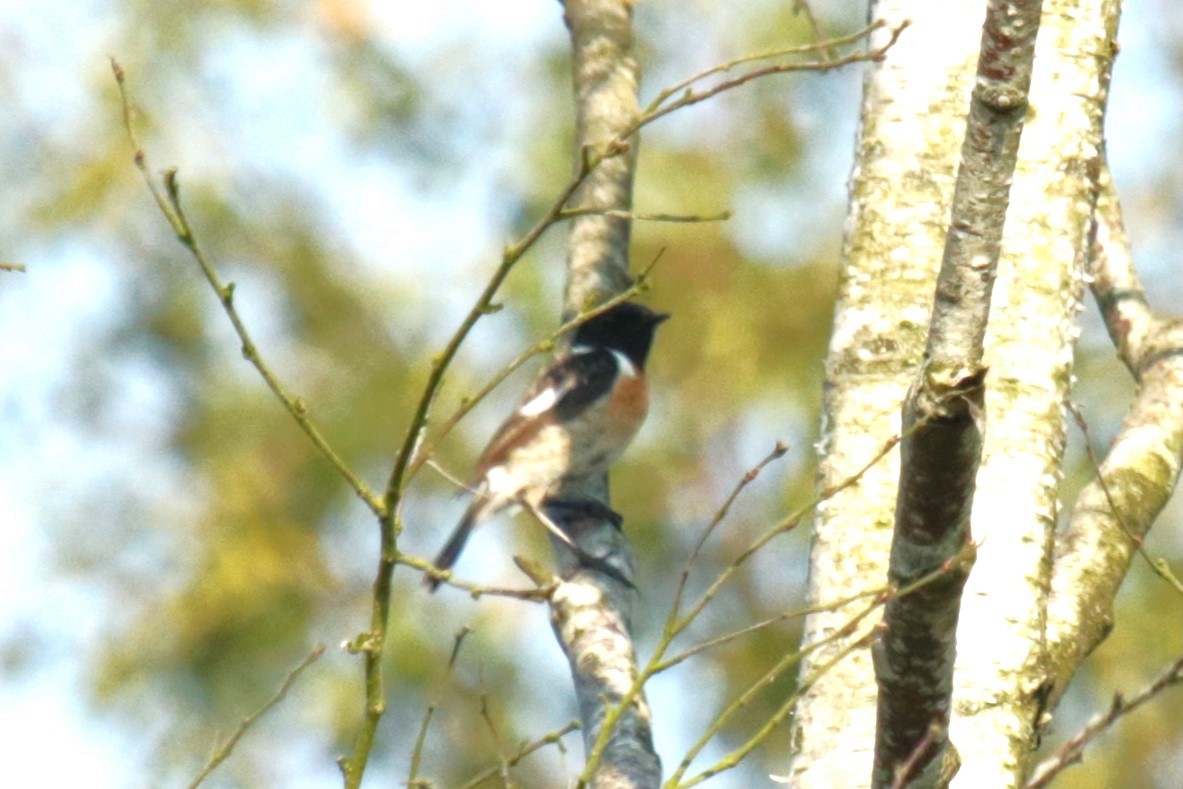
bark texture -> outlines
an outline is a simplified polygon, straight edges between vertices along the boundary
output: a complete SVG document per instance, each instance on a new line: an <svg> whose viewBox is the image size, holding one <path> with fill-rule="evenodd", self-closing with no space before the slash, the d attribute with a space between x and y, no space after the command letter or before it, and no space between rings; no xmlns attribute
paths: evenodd
<svg viewBox="0 0 1183 789"><path fill-rule="evenodd" d="M661 765L653 746L650 710L642 693L628 699L638 675L629 618L634 566L616 564L632 557L623 532L601 518L581 516L576 509L548 509L548 513L582 550L597 559L608 561L617 577L587 565L585 560L555 539L562 579L550 599L552 627L570 663L583 729L585 752L597 762L592 773L593 785L599 789L658 787L661 779ZM598 743L608 714L619 715L602 745Z"/></svg>
<svg viewBox="0 0 1183 789"><path fill-rule="evenodd" d="M627 0L565 0L564 17L571 39L576 115L576 170L589 158L612 153L617 136L634 122L638 114L639 68L633 52L632 3ZM573 219L567 259L564 310L564 320L625 290L631 283L629 265L630 219L585 213ZM634 134L622 152L609 156L593 171L570 202L584 209L630 211L632 203L632 189L639 137Z"/></svg>
<svg viewBox="0 0 1183 789"><path fill-rule="evenodd" d="M1044 0L1027 121L1017 164L986 345L989 379L986 404L989 420L972 521L973 536L980 548L963 596L950 737L961 752L962 769L953 786L1015 787L1023 782L1038 735L1036 728L1046 702L1046 619L1066 428L1065 405L1071 391L1072 364L1094 193L1092 176L1102 150L1104 106L1116 31L1112 0Z"/></svg>
<svg viewBox="0 0 1183 789"><path fill-rule="evenodd" d="M1047 612L1065 421L1093 198L1090 173L1098 163L1108 70L1113 58L1117 0L1044 0L1026 121L1015 174L985 343L987 429L970 525L978 556L962 597L949 736L963 762L953 786L1005 787L1022 783L1048 696ZM872 12L892 25L909 18L914 24L867 74L847 233L847 254L827 366L819 485L824 491L849 477L898 429L896 411L920 365L939 260L944 241L982 21L980 2L880 1ZM794 723L793 786L864 786L870 783L876 694L868 654L858 650L819 677L817 671L865 631L846 637L841 630L852 612L840 607L808 618L804 646L812 648L801 672L806 691ZM810 603L817 606L879 585L884 577L899 472L894 456L818 509L810 568Z"/></svg>
<svg viewBox="0 0 1183 789"><path fill-rule="evenodd" d="M879 690L874 787L944 785L959 761L947 738L961 594L970 563L960 558L970 542L969 523L982 447L984 383L983 348L1009 196L1027 105L1041 0L993 0L988 5L942 265L938 278L924 365L905 405L902 465L889 570L891 585L899 590L943 569L943 575L912 592L889 600L884 611L884 632L873 653Z"/></svg>
<svg viewBox="0 0 1183 789"><path fill-rule="evenodd" d="M630 546L617 525L599 515L568 507L547 510L578 548L581 557L562 544L556 546L563 578L550 599L553 628L569 660L582 719L588 766L585 776L593 787L658 787L662 769L652 744L650 711L642 691L628 695L637 674L629 624L633 594L622 578L632 583L634 565ZM571 37L576 120L576 169L597 163L571 201L571 205L594 209L630 211L638 136L622 144L619 138L637 118L639 71L633 52L632 3L627 0L565 0L563 15ZM629 219L583 213L572 220L563 311L565 320L627 289L631 283L629 271ZM565 482L556 497L566 501L594 501L606 508L610 503L607 475ZM586 566L590 556L600 567Z"/></svg>
<svg viewBox="0 0 1183 789"><path fill-rule="evenodd" d="M1134 268L1118 202L1106 170L1100 172L1096 235L1090 266L1092 288L1118 352L1140 386L1122 428L1102 462L1099 477L1080 491L1064 530L1057 536L1048 623L1049 708L1055 704L1083 660L1107 636L1114 624L1114 599L1139 545L1176 488L1183 461L1183 320L1158 318L1151 310Z"/></svg>
<svg viewBox="0 0 1183 789"><path fill-rule="evenodd" d="M892 27L909 18L913 22L882 60L869 66L865 81L846 235L846 253L828 358L819 464L819 488L832 489L861 469L900 428L900 407L923 359L937 273L941 262L982 20L982 4L974 0L883 0L874 5L873 16ZM857 603L813 614L806 620L801 681L807 687L794 720L790 786L823 788L868 786L871 780L876 716L876 687L869 650L858 648L829 669L821 671L876 624L873 620L847 636L842 630L861 605ZM823 504L814 515L808 604L818 606L884 585L899 476L898 454L892 453L849 488ZM887 36L881 31L876 46Z"/></svg>

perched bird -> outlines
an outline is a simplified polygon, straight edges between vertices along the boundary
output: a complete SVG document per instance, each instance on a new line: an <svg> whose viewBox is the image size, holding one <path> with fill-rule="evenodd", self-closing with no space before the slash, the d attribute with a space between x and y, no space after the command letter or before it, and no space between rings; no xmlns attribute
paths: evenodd
<svg viewBox="0 0 1183 789"><path fill-rule="evenodd" d="M657 326L669 316L631 302L624 302L576 327L570 349L545 370L527 392L516 410L500 427L476 463L473 500L433 564L440 570L452 568L475 526L492 515L514 505L524 505L536 511L552 487L564 479L604 472L622 453L638 431L647 413L648 397L644 369ZM423 582L434 591L441 581L427 574Z"/></svg>

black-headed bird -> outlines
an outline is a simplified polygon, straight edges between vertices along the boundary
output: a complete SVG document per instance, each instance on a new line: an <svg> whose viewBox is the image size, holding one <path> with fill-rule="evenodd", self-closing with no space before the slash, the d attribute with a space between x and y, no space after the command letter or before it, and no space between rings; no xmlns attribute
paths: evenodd
<svg viewBox="0 0 1183 789"><path fill-rule="evenodd" d="M441 571L453 567L473 529L486 518L515 505L522 505L536 512L551 490L563 480L603 473L623 453L642 425L649 407L644 368L658 325L670 316L632 302L623 302L576 327L569 350L557 359L531 386L512 415L502 424L476 462L473 500L433 564ZM434 592L441 580L428 574L423 581Z"/></svg>

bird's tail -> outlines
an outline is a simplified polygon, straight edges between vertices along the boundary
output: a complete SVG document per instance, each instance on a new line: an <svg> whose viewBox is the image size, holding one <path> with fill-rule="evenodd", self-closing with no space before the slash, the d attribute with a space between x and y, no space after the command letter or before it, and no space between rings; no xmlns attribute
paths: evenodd
<svg viewBox="0 0 1183 789"><path fill-rule="evenodd" d="M492 498L482 492L478 492L441 550L433 561L434 566L440 570L448 570L453 567L476 525L487 517L495 507ZM427 573L422 582L433 593L443 581Z"/></svg>

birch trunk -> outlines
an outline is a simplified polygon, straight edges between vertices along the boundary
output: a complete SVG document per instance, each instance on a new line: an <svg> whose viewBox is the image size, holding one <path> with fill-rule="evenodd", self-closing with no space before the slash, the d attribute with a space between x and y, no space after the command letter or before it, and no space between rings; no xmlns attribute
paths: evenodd
<svg viewBox="0 0 1183 789"><path fill-rule="evenodd" d="M954 786L1018 786L1027 770L1046 696L1046 616L1072 360L1095 180L1101 149L1101 127L1119 6L1111 0L1045 0L1027 120L1011 195L987 341L986 439L972 517L972 534L980 549L962 603L950 737L963 763ZM899 406L922 358L984 13L983 3L887 0L874 5L873 16L893 25L910 18L914 24L865 79L861 126L852 178L845 263L827 366L819 485L824 491L854 474L898 429ZM791 785L859 787L871 781L876 692L869 654L865 647L840 657L866 631L840 634L855 606L814 614L806 622L801 682L807 687L795 720ZM831 499L816 513L810 569L811 606L884 585L899 468L895 452L853 486Z"/></svg>

